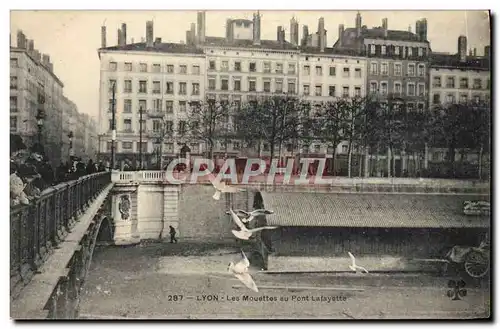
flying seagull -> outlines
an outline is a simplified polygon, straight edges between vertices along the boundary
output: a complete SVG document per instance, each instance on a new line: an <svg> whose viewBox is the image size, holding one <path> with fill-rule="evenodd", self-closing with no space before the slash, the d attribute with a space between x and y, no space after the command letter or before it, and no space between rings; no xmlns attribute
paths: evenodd
<svg viewBox="0 0 500 329"><path fill-rule="evenodd" d="M216 190L215 194L213 195L213 199L218 200L220 200L221 194L224 193L235 193L237 192L244 191L244 189L241 189L234 186L230 186L225 184L225 182L219 181L216 180L215 176L211 175L210 174L209 179L213 186Z"/></svg>
<svg viewBox="0 0 500 329"><path fill-rule="evenodd" d="M250 263L242 249L241 252L243 258L237 263L230 262L228 266L228 272L232 273L238 279L247 287L253 291L258 292L258 289L254 281L251 276L248 272L248 268Z"/></svg>
<svg viewBox="0 0 500 329"><path fill-rule="evenodd" d="M350 259L351 257L352 264L348 267L355 272L358 272L358 270L364 271L365 273L369 273L364 267L356 265L355 260L355 258L353 254L349 252L348 252Z"/></svg>
<svg viewBox="0 0 500 329"><path fill-rule="evenodd" d="M239 209L235 211L237 212L236 213L244 214L246 217L241 219L243 223L248 223L253 220L255 216L264 215L269 215L274 213L273 211L264 209L257 209L250 212L245 211L240 209Z"/></svg>
<svg viewBox="0 0 500 329"><path fill-rule="evenodd" d="M235 230L232 230L233 235L234 235L240 239L247 240L251 237L253 233L266 229L275 229L278 227L276 226L265 226L259 227L252 229L248 229L235 212L231 209L225 213L230 214L233 220L240 229L239 231Z"/></svg>

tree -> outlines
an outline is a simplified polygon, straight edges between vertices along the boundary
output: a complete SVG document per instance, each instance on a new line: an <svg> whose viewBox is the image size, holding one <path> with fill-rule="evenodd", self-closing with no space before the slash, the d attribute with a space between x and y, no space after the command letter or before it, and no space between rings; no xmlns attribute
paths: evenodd
<svg viewBox="0 0 500 329"><path fill-rule="evenodd" d="M213 150L217 140L224 136L225 136L227 124L229 123L231 112L231 106L226 102L218 102L210 99L205 102L191 102L188 110L186 113L186 120L179 121L179 125L177 131L179 137L195 141L204 141L206 144L207 157L211 159L213 158Z"/></svg>

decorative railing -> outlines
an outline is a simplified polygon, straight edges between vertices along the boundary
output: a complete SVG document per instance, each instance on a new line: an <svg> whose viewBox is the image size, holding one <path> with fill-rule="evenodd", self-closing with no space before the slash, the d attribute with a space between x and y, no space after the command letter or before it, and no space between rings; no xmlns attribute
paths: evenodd
<svg viewBox="0 0 500 329"><path fill-rule="evenodd" d="M37 272L52 248L56 248L64 239L68 232L74 225L79 217L106 186L111 183L111 173L106 172L88 175L73 181L66 182L44 190L39 198L33 200L30 204L11 208L10 221L10 253L11 263L10 267L11 279L11 295L16 290L20 282L28 283L33 274Z"/></svg>
<svg viewBox="0 0 500 329"><path fill-rule="evenodd" d="M470 180L436 179L430 178L379 178L375 177L363 178L333 177L322 177L325 179L331 179L331 183L319 182L314 175L307 177L308 182L295 182L300 178L297 175L291 176L288 182L284 182L284 176L277 174L269 181L267 175L252 176L248 178L248 182L243 183L243 177L239 173L238 178L238 184L259 188L271 188L274 190L299 190L303 189L308 190L312 189L317 191L388 192L429 193L478 193L485 194L489 193L490 186L489 183ZM191 173L175 172L169 175L164 171L131 171L127 172L115 171L112 174L112 181L117 184L144 183L152 183L179 184L181 180L183 184L187 184L191 183ZM206 176L194 178L197 184L210 184L207 174ZM227 183L231 184L230 179Z"/></svg>

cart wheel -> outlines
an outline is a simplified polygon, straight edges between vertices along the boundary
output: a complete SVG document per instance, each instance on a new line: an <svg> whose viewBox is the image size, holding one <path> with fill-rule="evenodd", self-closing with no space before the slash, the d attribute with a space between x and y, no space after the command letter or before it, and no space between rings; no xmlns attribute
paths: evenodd
<svg viewBox="0 0 500 329"><path fill-rule="evenodd" d="M486 254L476 251L470 251L467 255L464 264L465 270L470 277L476 278L480 278L486 275L489 269L489 259Z"/></svg>

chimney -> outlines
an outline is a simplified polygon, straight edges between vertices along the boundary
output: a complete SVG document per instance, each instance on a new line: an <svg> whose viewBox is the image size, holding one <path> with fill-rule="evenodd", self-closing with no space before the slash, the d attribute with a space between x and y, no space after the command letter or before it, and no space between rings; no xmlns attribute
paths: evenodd
<svg viewBox="0 0 500 329"><path fill-rule="evenodd" d="M24 49L26 49L26 37L22 31L23 30L18 30L17 35L17 48Z"/></svg>
<svg viewBox="0 0 500 329"><path fill-rule="evenodd" d="M131 42L133 45L134 41L134 38L131 38Z"/></svg>
<svg viewBox="0 0 500 329"><path fill-rule="evenodd" d="M48 68L50 72L53 72L53 63L48 63Z"/></svg>
<svg viewBox="0 0 500 329"><path fill-rule="evenodd" d="M412 28L410 24L408 27L408 32L412 33Z"/></svg>
<svg viewBox="0 0 500 329"><path fill-rule="evenodd" d="M44 66L48 66L48 64L50 61L50 56L46 54L43 54L42 57L42 63Z"/></svg>
<svg viewBox="0 0 500 329"><path fill-rule="evenodd" d="M39 51L38 50L34 50L34 58L35 56L36 61L41 62L41 55Z"/></svg>
<svg viewBox="0 0 500 329"><path fill-rule="evenodd" d="M282 42L281 38L283 29L282 26L278 26L277 29L277 41L281 43L282 43Z"/></svg>
<svg viewBox="0 0 500 329"><path fill-rule="evenodd" d="M339 24L338 29L338 46L341 47L342 47L343 36L344 32L345 29L343 24Z"/></svg>
<svg viewBox="0 0 500 329"><path fill-rule="evenodd" d="M383 18L382 21L382 27L384 34L384 38L387 38L388 34L388 20L387 18Z"/></svg>
<svg viewBox="0 0 500 329"><path fill-rule="evenodd" d="M303 25L303 33L301 42L301 46L304 47L307 45L307 42L309 34L308 27L307 25Z"/></svg>
<svg viewBox="0 0 500 329"><path fill-rule="evenodd" d="M420 29L419 34L421 42L422 41L426 41L427 39L427 20L424 18L420 20Z"/></svg>
<svg viewBox="0 0 500 329"><path fill-rule="evenodd" d="M260 18L261 17L259 11L256 13L254 13L253 18L253 44L256 45L260 45L260 33L261 29Z"/></svg>
<svg viewBox="0 0 500 329"><path fill-rule="evenodd" d="M127 43L127 27L126 23L122 23L121 32L122 30L122 41L123 45L126 45Z"/></svg>
<svg viewBox="0 0 500 329"><path fill-rule="evenodd" d="M297 21L295 19L293 16L290 22L290 41L293 45L297 46L299 44L298 37L299 33L298 30L299 26Z"/></svg>
<svg viewBox="0 0 500 329"><path fill-rule="evenodd" d="M101 26L101 48L106 48L106 26Z"/></svg>
<svg viewBox="0 0 500 329"><path fill-rule="evenodd" d="M117 45L120 46L122 45L122 33L121 29L117 29Z"/></svg>
<svg viewBox="0 0 500 329"><path fill-rule="evenodd" d="M147 47L151 47L153 46L154 32L153 25L153 21L147 21L146 24L146 45Z"/></svg>
<svg viewBox="0 0 500 329"><path fill-rule="evenodd" d="M477 48L473 48L473 56L476 57L477 57Z"/></svg>
<svg viewBox="0 0 500 329"><path fill-rule="evenodd" d="M324 52L326 45L326 32L324 26L324 19L322 16L319 20L318 27L318 45L320 49L321 52Z"/></svg>
<svg viewBox="0 0 500 329"><path fill-rule="evenodd" d="M155 37L155 42L153 43L157 44L161 44L162 42L162 38L161 37L157 37L156 39Z"/></svg>
<svg viewBox="0 0 500 329"><path fill-rule="evenodd" d="M190 27L192 42L193 44L196 43L197 38L196 37L196 25L195 23L191 23L191 29Z"/></svg>
<svg viewBox="0 0 500 329"><path fill-rule="evenodd" d="M466 60L467 44L467 40L466 36L461 35L458 39L458 53L460 61L461 62L465 62Z"/></svg>
<svg viewBox="0 0 500 329"><path fill-rule="evenodd" d="M485 57L489 57L490 55L490 46L485 46L484 49L484 55Z"/></svg>
<svg viewBox="0 0 500 329"><path fill-rule="evenodd" d="M30 39L29 41L28 39L28 47L27 47L29 52L33 52L34 48L34 40Z"/></svg>
<svg viewBox="0 0 500 329"><path fill-rule="evenodd" d="M202 12L198 12L197 17L198 31L197 32L198 39L200 43L204 43L205 41L206 18L206 12L204 11L200 11Z"/></svg>
<svg viewBox="0 0 500 329"><path fill-rule="evenodd" d="M355 24L356 26L356 33L357 37L360 37L361 35L362 19L360 13L358 12L356 16L356 20Z"/></svg>
<svg viewBox="0 0 500 329"><path fill-rule="evenodd" d="M233 38L232 21L231 19L227 19L226 22L226 41L228 42L232 42Z"/></svg>

